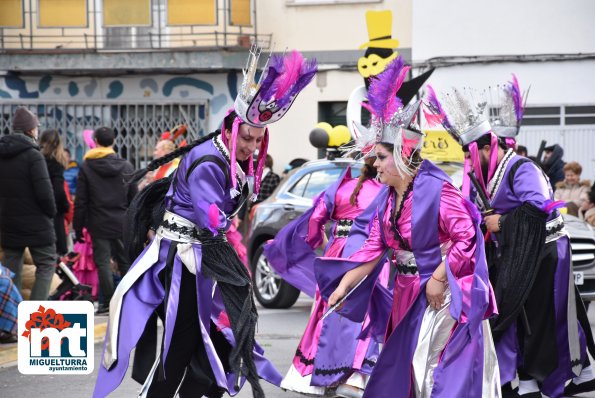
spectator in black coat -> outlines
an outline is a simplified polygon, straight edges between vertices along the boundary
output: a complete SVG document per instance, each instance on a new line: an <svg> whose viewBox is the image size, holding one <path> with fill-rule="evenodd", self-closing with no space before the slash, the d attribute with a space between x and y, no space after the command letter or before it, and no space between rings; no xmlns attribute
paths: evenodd
<svg viewBox="0 0 595 398"><path fill-rule="evenodd" d="M57 213L54 218L54 228L56 235L56 251L59 256L65 255L68 251L65 227L65 216L71 208L66 195L65 186L64 172L67 161L60 136L57 130L46 130L41 134L39 144L41 152L45 157L49 174L53 189L57 209Z"/></svg>
<svg viewBox="0 0 595 398"><path fill-rule="evenodd" d="M127 184L127 177L133 173L133 166L127 161L116 154L113 149L115 134L111 128L101 127L94 132L94 140L98 146L86 152L78 178L76 193L73 226L78 241L82 240L82 231L85 226L91 235L93 250L93 255L98 271L100 289L105 299L105 303L100 303L98 313L108 312L109 308L109 303L114 291L113 277L109 261L113 257L116 261L122 277L129 269L129 262L123 246L123 224L127 208L137 191L136 184Z"/></svg>
<svg viewBox="0 0 595 398"><path fill-rule="evenodd" d="M56 213L55 199L45 160L36 143L39 123L37 117L25 108L21 107L15 111L12 122L13 133L0 139L0 239L5 255L3 263L15 273L14 283L20 290L24 250L28 246L36 267L35 281L30 296L30 300L44 300L48 298L51 281L55 270L56 254L53 218Z"/></svg>
<svg viewBox="0 0 595 398"><path fill-rule="evenodd" d="M554 190L557 183L564 180L565 176L564 170L565 162L562 160L564 152L562 148L557 144L544 148L543 162L542 160L542 167L549 179L553 190Z"/></svg>

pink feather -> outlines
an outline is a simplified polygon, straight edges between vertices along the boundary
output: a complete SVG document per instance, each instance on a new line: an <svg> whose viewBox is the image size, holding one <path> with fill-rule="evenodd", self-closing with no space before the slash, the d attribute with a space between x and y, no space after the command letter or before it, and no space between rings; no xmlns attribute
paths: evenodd
<svg viewBox="0 0 595 398"><path fill-rule="evenodd" d="M401 100L396 95L410 67L405 67L403 59L399 56L392 61L378 77L371 82L368 92L368 99L369 109L374 116L385 122L389 120L402 105Z"/></svg>
<svg viewBox="0 0 595 398"><path fill-rule="evenodd" d="M211 230L215 229L216 230L218 228L219 224L219 216L220 212L218 206L214 203L209 206L208 216L209 220L209 225Z"/></svg>
<svg viewBox="0 0 595 398"><path fill-rule="evenodd" d="M284 69L281 75L277 79L274 84L273 90L276 99L282 98L291 88L299 78L303 62L303 57L297 50L293 50L290 55L285 57L284 62Z"/></svg>
<svg viewBox="0 0 595 398"><path fill-rule="evenodd" d="M92 130L84 130L83 133L83 137L86 144L91 148L95 148L96 146L96 144L93 138L94 131Z"/></svg>

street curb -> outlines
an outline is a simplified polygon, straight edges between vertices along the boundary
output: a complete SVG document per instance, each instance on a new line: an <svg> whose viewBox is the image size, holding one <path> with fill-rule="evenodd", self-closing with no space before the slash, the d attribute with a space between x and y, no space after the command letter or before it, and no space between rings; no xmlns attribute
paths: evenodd
<svg viewBox="0 0 595 398"><path fill-rule="evenodd" d="M18 356L18 346L17 342L12 344L6 344L0 345L0 368L4 368L13 366L17 364ZM104 341L105 334L107 329L107 321L102 321L94 326L94 344Z"/></svg>

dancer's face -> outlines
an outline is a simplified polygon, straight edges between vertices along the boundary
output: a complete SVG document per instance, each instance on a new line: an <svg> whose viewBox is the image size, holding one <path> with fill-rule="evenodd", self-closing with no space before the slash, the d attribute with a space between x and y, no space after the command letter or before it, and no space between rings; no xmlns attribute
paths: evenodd
<svg viewBox="0 0 595 398"><path fill-rule="evenodd" d="M490 157L490 146L486 144L483 148L479 149L479 154L480 164L484 179L486 179L488 174L489 163ZM471 165L473 165L473 161L471 157L469 152L464 152L465 158L470 159Z"/></svg>
<svg viewBox="0 0 595 398"><path fill-rule="evenodd" d="M239 161L244 161L251 159L256 149L260 149L263 139L264 139L265 129L251 126L247 124L242 124L239 128L236 146L236 159ZM225 133L229 143L231 140L231 131L226 129Z"/></svg>
<svg viewBox="0 0 595 398"><path fill-rule="evenodd" d="M377 177L381 183L392 186L396 186L398 181L400 180L400 176L396 167L393 156L393 152L380 143L375 146L376 159L373 165L377 171Z"/></svg>

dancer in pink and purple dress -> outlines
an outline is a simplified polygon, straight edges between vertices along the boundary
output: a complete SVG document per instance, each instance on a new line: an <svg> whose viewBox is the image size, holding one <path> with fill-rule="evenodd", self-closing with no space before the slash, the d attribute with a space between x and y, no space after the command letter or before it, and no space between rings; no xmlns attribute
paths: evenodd
<svg viewBox="0 0 595 398"><path fill-rule="evenodd" d="M423 134L412 122L417 114L419 103L403 108L401 104L393 102L395 86L406 75L408 68L402 66L402 60L398 57L371 85L368 97L372 117L372 129L376 131L375 164L380 181L387 185L378 194L376 211L369 236L361 248L347 259L320 258L315 261L315 271L322 296L333 306L361 281L346 299L339 312L356 322L368 311L369 297L382 264L379 260L390 249L395 250L397 272L389 322L377 324L376 331L386 330L385 344L364 393L364 397L377 398L409 397L458 398L500 397L498 365L487 319L495 312L495 304L489 282L482 237L479 228L479 214L452 184L449 177L431 162L420 158Z"/></svg>
<svg viewBox="0 0 595 398"><path fill-rule="evenodd" d="M375 180L376 173L372 165L374 158L366 160L359 178L353 178L349 167L339 180L316 198L313 207L299 218L282 229L274 240L265 247L265 253L272 267L287 281L301 288L316 298L311 315L291 366L281 385L285 389L307 394L324 395L328 389L344 384L340 389L351 388L357 391L364 388L379 353L379 344L370 338L358 339L362 331L362 323L349 321L334 313L322 320L323 315L327 309L327 303L321 298L314 279L313 267L315 255L314 250L325 243L325 223L332 221L332 234L324 250L324 256L333 257L340 257L353 252L353 245L346 246L348 236L356 218L364 213L375 198L382 185ZM387 272L382 281L386 287L388 277Z"/></svg>

